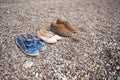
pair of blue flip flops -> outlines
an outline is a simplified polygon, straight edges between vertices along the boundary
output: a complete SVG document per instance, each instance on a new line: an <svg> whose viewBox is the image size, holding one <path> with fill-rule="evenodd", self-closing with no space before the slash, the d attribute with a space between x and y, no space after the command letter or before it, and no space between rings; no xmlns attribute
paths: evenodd
<svg viewBox="0 0 120 80"><path fill-rule="evenodd" d="M42 51L46 49L46 47L44 43L39 40L41 39L39 39L34 36L30 34L23 34L19 35L16 39L16 42L19 47L21 48L24 53L28 55L33 56L39 55L39 51Z"/></svg>

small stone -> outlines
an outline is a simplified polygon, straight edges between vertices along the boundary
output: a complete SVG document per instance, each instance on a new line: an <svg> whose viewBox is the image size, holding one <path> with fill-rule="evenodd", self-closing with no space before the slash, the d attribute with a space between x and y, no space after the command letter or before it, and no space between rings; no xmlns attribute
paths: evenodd
<svg viewBox="0 0 120 80"><path fill-rule="evenodd" d="M80 80L85 80L85 78L83 77L81 77Z"/></svg>
<svg viewBox="0 0 120 80"><path fill-rule="evenodd" d="M2 46L0 44L0 53L2 50Z"/></svg>
<svg viewBox="0 0 120 80"><path fill-rule="evenodd" d="M119 70L120 68L120 66L116 66L116 70Z"/></svg>
<svg viewBox="0 0 120 80"><path fill-rule="evenodd" d="M118 77L117 80L120 80L120 77Z"/></svg>
<svg viewBox="0 0 120 80"><path fill-rule="evenodd" d="M84 56L87 57L88 57L88 54L85 53Z"/></svg>
<svg viewBox="0 0 120 80"><path fill-rule="evenodd" d="M35 77L38 78L38 73L37 74L36 72Z"/></svg>
<svg viewBox="0 0 120 80"><path fill-rule="evenodd" d="M6 13L10 14L10 12L11 11L7 10Z"/></svg>
<svg viewBox="0 0 120 80"><path fill-rule="evenodd" d="M43 78L43 75L41 74L40 73L39 78Z"/></svg>
<svg viewBox="0 0 120 80"><path fill-rule="evenodd" d="M27 61L22 65L26 68L30 68L33 64L34 63L30 60Z"/></svg>
<svg viewBox="0 0 120 80"><path fill-rule="evenodd" d="M65 77L63 77L62 80L67 80L67 78Z"/></svg>

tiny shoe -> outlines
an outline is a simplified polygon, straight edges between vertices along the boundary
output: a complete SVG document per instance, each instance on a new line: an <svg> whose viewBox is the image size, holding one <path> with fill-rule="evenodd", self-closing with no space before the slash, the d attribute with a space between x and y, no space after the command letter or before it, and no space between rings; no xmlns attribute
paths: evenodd
<svg viewBox="0 0 120 80"><path fill-rule="evenodd" d="M67 29L73 33L76 33L77 31L69 22L60 18L58 18L57 23L58 24L63 24Z"/></svg>
<svg viewBox="0 0 120 80"><path fill-rule="evenodd" d="M57 41L55 38L50 35L47 34L42 32L43 31L38 31L37 33L37 37L44 41L44 42L49 43L56 43Z"/></svg>
<svg viewBox="0 0 120 80"><path fill-rule="evenodd" d="M40 41L41 40L37 38L31 34L27 34L26 33L25 38L34 43L38 50L41 51L45 50L46 48L45 44L44 43Z"/></svg>
<svg viewBox="0 0 120 80"><path fill-rule="evenodd" d="M72 32L71 32L65 28L65 26L61 24L59 24L52 22L50 28L51 26L51 30L56 33L62 36L70 36L68 37L72 36Z"/></svg>
<svg viewBox="0 0 120 80"><path fill-rule="evenodd" d="M40 29L41 32L46 34L47 35L51 37L53 37L57 40L61 40L62 38L62 37L56 34L52 33L52 32L45 29Z"/></svg>
<svg viewBox="0 0 120 80"><path fill-rule="evenodd" d="M23 34L21 35L19 35L16 39L16 43L21 49L24 53L31 56L35 56L39 55L39 52L37 48L32 42L25 38Z"/></svg>

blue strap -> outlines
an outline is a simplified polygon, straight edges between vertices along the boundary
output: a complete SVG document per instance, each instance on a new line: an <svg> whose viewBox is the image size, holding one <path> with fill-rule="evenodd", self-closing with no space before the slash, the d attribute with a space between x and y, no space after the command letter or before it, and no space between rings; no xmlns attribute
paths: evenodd
<svg viewBox="0 0 120 80"><path fill-rule="evenodd" d="M37 38L33 38L31 39L26 39L26 41L31 41L29 42L33 41L37 41L41 40Z"/></svg>
<svg viewBox="0 0 120 80"><path fill-rule="evenodd" d="M34 44L30 41L26 41L28 40L24 41L24 44L27 46L32 46Z"/></svg>
<svg viewBox="0 0 120 80"><path fill-rule="evenodd" d="M37 42L41 39L35 38L31 38L33 39L28 39L24 40L26 41L25 45L27 46L31 46L35 44L33 43L37 44Z"/></svg>

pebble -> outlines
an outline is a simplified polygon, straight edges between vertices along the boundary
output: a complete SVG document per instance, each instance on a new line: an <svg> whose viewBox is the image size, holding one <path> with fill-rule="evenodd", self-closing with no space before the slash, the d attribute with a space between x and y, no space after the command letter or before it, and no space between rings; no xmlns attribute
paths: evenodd
<svg viewBox="0 0 120 80"><path fill-rule="evenodd" d="M39 74L37 73L36 73L35 76L37 79Z"/></svg>
<svg viewBox="0 0 120 80"><path fill-rule="evenodd" d="M120 70L120 66L116 66L116 70Z"/></svg>
<svg viewBox="0 0 120 80"><path fill-rule="evenodd" d="M10 12L11 11L7 10L6 13L10 14Z"/></svg>
<svg viewBox="0 0 120 80"><path fill-rule="evenodd" d="M117 80L120 80L120 77L118 76Z"/></svg>
<svg viewBox="0 0 120 80"><path fill-rule="evenodd" d="M0 43L0 53L2 51L2 47Z"/></svg>
<svg viewBox="0 0 120 80"><path fill-rule="evenodd" d="M62 80L67 80L67 78L65 77L63 77Z"/></svg>
<svg viewBox="0 0 120 80"><path fill-rule="evenodd" d="M22 65L26 68L30 68L33 64L34 63L30 60L28 60Z"/></svg>

